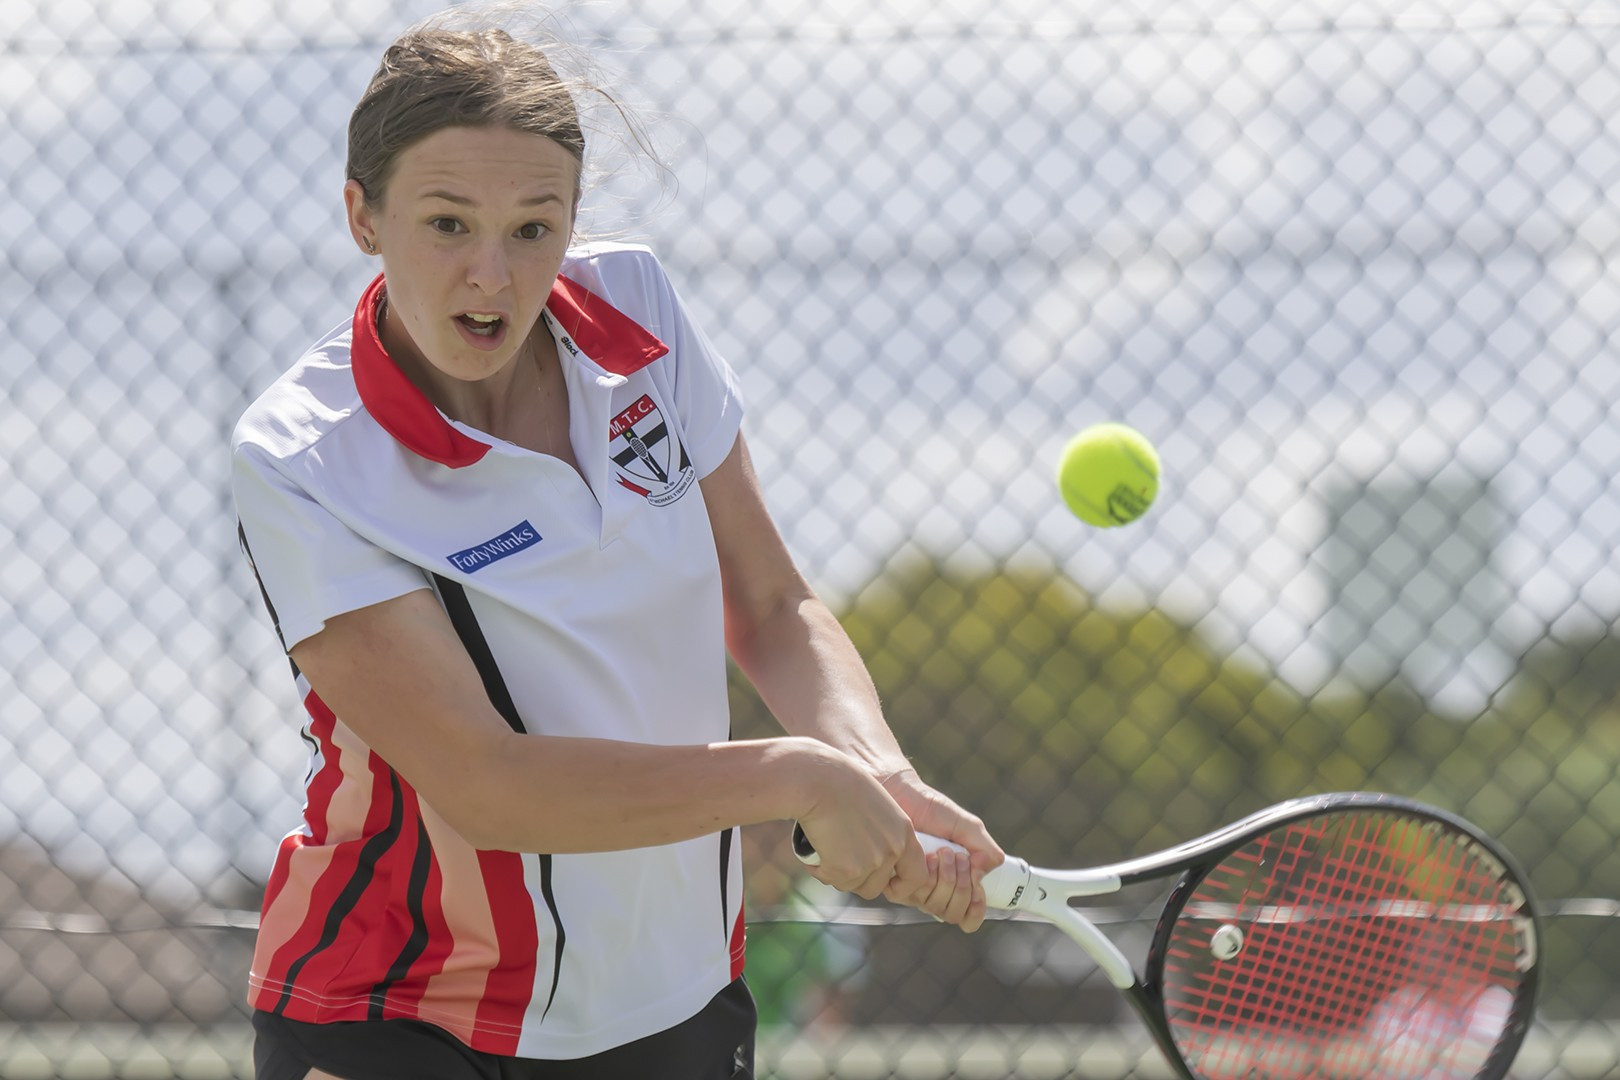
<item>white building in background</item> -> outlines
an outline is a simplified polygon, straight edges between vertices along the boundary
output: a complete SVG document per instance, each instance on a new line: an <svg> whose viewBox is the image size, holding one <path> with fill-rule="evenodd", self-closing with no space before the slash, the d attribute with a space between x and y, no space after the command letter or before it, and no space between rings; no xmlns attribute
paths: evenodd
<svg viewBox="0 0 1620 1080"><path fill-rule="evenodd" d="M1506 534L1507 518L1490 482L1455 469L1429 477L1376 478L1365 483L1333 483L1322 494L1326 530L1313 562L1322 576L1328 601L1318 632L1331 667L1360 686L1376 687L1398 678L1438 704L1478 705L1512 669L1500 639L1502 618L1512 597L1497 558Z"/></svg>

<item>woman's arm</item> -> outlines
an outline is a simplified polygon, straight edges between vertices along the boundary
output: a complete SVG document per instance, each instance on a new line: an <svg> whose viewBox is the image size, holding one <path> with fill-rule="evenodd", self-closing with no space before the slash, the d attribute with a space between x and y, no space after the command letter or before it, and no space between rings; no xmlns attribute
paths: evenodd
<svg viewBox="0 0 1620 1080"><path fill-rule="evenodd" d="M909 765L883 715L878 695L861 657L840 624L799 573L765 505L743 438L739 437L726 461L701 482L720 558L724 590L728 649L788 733L809 736L857 757L885 787L915 827L958 842L971 850L973 882L1004 856L979 819L920 781ZM970 906L950 888L940 889L937 874L927 887L911 885L911 877L890 889L891 898L913 903L966 928L976 928L984 916L982 890L974 888ZM823 843L805 824L819 851Z"/></svg>
<svg viewBox="0 0 1620 1080"><path fill-rule="evenodd" d="M849 756L809 738L786 738L671 747L596 739L514 733L489 702L480 677L440 605L425 589L331 618L323 630L292 647L292 658L334 715L401 775L463 837L479 848L559 853L613 850L675 842L742 824L801 817L862 820L890 812L893 802L874 778ZM900 842L844 853L840 864L843 886L871 899L890 881Z"/></svg>

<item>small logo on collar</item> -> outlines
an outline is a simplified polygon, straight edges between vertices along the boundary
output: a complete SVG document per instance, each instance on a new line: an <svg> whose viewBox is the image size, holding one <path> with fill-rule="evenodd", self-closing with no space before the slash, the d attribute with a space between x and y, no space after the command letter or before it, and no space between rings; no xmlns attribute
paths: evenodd
<svg viewBox="0 0 1620 1080"><path fill-rule="evenodd" d="M610 421L609 453L619 472L618 480L621 485L643 496L653 506L665 506L681 498L695 480L695 471L680 440L666 422L657 403L648 395L643 394Z"/></svg>
<svg viewBox="0 0 1620 1080"><path fill-rule="evenodd" d="M528 520L524 520L504 533L474 546L447 556L449 562L463 573L473 573L499 560L539 543L543 538Z"/></svg>

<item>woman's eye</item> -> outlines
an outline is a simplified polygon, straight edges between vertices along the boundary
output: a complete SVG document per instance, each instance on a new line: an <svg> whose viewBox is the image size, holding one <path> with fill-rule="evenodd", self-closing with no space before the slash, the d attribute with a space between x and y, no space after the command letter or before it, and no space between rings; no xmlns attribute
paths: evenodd
<svg viewBox="0 0 1620 1080"><path fill-rule="evenodd" d="M441 217L430 220L429 224L432 228L444 234L453 234L459 231L461 227L460 222L453 218L445 217Z"/></svg>
<svg viewBox="0 0 1620 1080"><path fill-rule="evenodd" d="M526 240L538 240L546 233L546 227L538 223L527 223L518 230L519 237Z"/></svg>

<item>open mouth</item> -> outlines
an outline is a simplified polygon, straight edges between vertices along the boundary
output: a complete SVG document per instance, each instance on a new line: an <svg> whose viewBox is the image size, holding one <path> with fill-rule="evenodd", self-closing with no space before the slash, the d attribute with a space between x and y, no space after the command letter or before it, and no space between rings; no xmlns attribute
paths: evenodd
<svg viewBox="0 0 1620 1080"><path fill-rule="evenodd" d="M469 332L480 337L492 338L498 335L504 322L500 316L464 314L457 317L457 321Z"/></svg>

